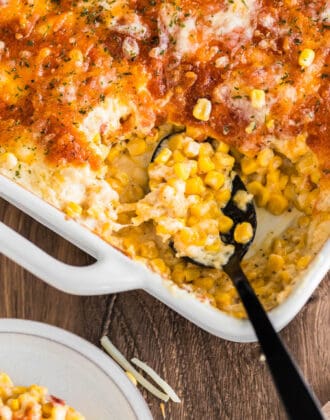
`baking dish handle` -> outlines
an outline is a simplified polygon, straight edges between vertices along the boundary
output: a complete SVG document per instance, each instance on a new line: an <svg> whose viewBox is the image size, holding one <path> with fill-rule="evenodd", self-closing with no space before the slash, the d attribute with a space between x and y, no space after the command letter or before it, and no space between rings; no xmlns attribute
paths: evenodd
<svg viewBox="0 0 330 420"><path fill-rule="evenodd" d="M67 293L82 295L93 295L113 293L121 291L126 291L143 287L148 274L143 266L139 267L119 252L109 247L109 252L96 256L97 260L94 264L83 267L72 266L59 261L45 252L15 231L10 228L3 223L0 223L0 252L20 265L38 277L44 280L51 285Z"/></svg>

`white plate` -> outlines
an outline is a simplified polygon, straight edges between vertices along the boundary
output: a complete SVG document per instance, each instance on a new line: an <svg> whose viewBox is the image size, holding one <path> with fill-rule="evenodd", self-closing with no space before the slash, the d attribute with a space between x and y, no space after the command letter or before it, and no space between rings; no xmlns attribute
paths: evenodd
<svg viewBox="0 0 330 420"><path fill-rule="evenodd" d="M87 420L152 420L152 416L142 396L118 365L99 349L85 340L63 330L46 324L30 321L11 319L0 319L0 370L9 374L13 380L15 384L26 385L35 383L46 386L51 394L63 399L69 404L85 415Z"/></svg>

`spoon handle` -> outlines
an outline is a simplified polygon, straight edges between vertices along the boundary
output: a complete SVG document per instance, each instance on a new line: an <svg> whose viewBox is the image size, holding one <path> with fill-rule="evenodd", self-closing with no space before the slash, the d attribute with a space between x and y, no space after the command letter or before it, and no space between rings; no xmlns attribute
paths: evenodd
<svg viewBox="0 0 330 420"><path fill-rule="evenodd" d="M233 257L224 268L226 272L231 278L239 294L257 336L262 349L265 356L279 394L285 407L289 419L294 420L308 419L319 420L325 420L318 402L296 365L289 354L284 344L274 329L267 315L240 266L239 260Z"/></svg>

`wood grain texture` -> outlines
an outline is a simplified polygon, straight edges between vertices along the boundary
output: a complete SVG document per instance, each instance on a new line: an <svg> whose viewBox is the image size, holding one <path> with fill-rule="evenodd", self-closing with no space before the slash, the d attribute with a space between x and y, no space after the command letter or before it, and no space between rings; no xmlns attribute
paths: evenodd
<svg viewBox="0 0 330 420"><path fill-rule="evenodd" d="M65 294L50 287L3 256L0 256L0 317L16 317L46 322L69 330L87 339L97 345L101 335L106 333L127 358L135 356L146 362L158 372L175 388L182 399L182 404L166 404L166 418L172 420L242 420L283 420L285 416L264 363L259 361L260 353L258 344L240 344L228 342L214 337L198 328L144 292L136 291L102 297L78 297ZM330 399L330 337L329 333L330 311L328 288L330 279L329 275L321 284L305 307L281 334L323 405ZM0 199L0 219L58 258L71 264L84 265L92 262L91 258ZM142 391L156 420L162 419L158 400Z"/></svg>

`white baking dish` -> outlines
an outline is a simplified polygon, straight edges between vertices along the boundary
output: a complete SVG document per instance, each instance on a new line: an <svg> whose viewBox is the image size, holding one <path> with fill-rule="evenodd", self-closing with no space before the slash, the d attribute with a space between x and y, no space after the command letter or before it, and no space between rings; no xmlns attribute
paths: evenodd
<svg viewBox="0 0 330 420"><path fill-rule="evenodd" d="M13 260L49 284L65 292L80 295L94 295L112 293L136 289L143 289L163 302L189 320L214 335L230 340L240 342L249 342L257 340L250 323L245 320L238 320L224 313L205 303L200 302L193 294L181 289L128 258L82 226L71 220L66 220L64 214L29 192L4 177L0 175L0 196L7 200L37 220L97 259L94 265L86 267L73 267L58 261L5 225L0 222L0 252ZM270 317L276 329L280 330L289 323L304 305L330 268L330 241L328 241L306 272L304 276L288 298L279 306L270 312ZM267 234L267 226L278 233L279 229L284 229L288 219L275 219L267 223L267 218L263 212L258 218L258 228L256 244Z"/></svg>

